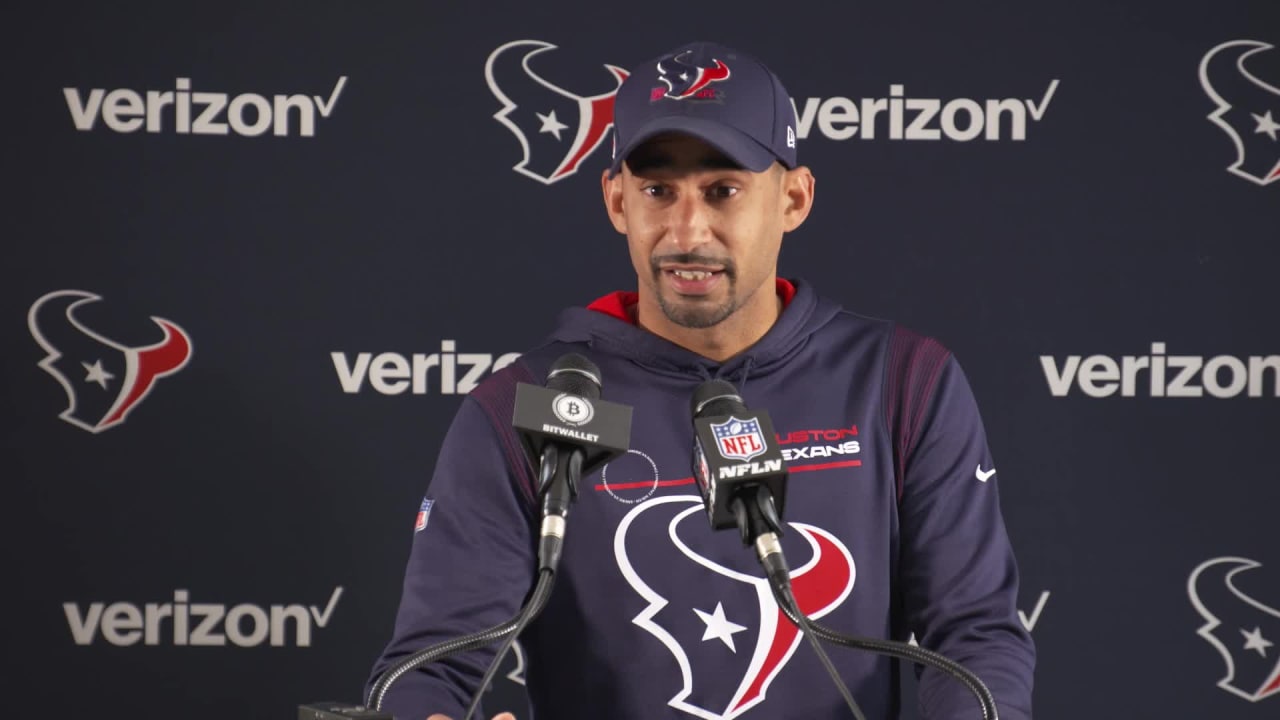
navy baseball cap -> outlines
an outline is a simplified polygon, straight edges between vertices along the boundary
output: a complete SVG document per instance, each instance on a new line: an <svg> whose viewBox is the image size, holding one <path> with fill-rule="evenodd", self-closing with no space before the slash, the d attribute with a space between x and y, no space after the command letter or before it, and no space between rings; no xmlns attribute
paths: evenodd
<svg viewBox="0 0 1280 720"><path fill-rule="evenodd" d="M630 153L644 142L667 131L692 135L710 144L744 168L761 173L778 160L788 168L796 167L795 113L789 96L779 79L765 65L744 53L710 42L692 42L636 67L621 85L614 100L614 152L608 176L615 176Z"/></svg>

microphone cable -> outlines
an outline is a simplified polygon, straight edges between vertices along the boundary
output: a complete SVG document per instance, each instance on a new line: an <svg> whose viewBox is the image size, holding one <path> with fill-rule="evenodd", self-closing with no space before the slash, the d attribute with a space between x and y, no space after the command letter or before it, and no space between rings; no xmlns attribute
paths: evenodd
<svg viewBox="0 0 1280 720"><path fill-rule="evenodd" d="M570 508L577 496L577 488L581 478L584 455L581 449L562 450L552 443L544 448L539 462L539 479L543 497L542 523L538 548L539 577L549 577L547 593L548 597L562 553L567 517ZM525 627L542 611L546 598L535 606L531 599L518 614L513 628L507 633L482 679L462 720L470 720L478 708L486 689L492 680L501 662Z"/></svg>
<svg viewBox="0 0 1280 720"><path fill-rule="evenodd" d="M527 625L541 610L550 594L550 589L554 575L554 570L542 569L539 575L540 588L542 577L548 578L546 595L536 607L531 600L519 614L512 629L505 636L494 657L484 675L462 720L470 720L481 703L481 699L494 676L501 662L515 641L523 631Z"/></svg>
<svg viewBox="0 0 1280 720"><path fill-rule="evenodd" d="M500 663L522 631L547 605L554 583L556 570L561 558L569 511L576 498L587 454L583 446L562 447L556 440L541 446L538 468L539 495L542 504L541 523L537 549L537 576L533 590L514 618L489 628L458 638L441 642L411 655L385 671L371 687L366 705L378 712L392 683L412 670L459 653L474 650L500 640L501 644L483 676L463 719L468 720L473 716ZM588 408L587 422L591 416L591 401L599 401L601 387L600 370L588 359L575 353L568 353L554 361L548 374L546 389L559 392L558 400L569 395L578 396ZM519 421L519 387L517 389L515 426L527 430ZM629 413L625 432L629 436Z"/></svg>
<svg viewBox="0 0 1280 720"><path fill-rule="evenodd" d="M758 558L765 571L776 602L787 617L808 641L856 720L867 720L813 631L811 621L801 612L790 586L789 570L778 539L781 525L771 492L762 484L735 497L730 503L745 544L754 544Z"/></svg>
<svg viewBox="0 0 1280 720"><path fill-rule="evenodd" d="M866 720L865 716L821 644L817 635L813 630L812 622L799 609L794 597L788 587L782 593L774 583L770 583L776 601L787 616L806 638L839 691L856 720Z"/></svg>
<svg viewBox="0 0 1280 720"><path fill-rule="evenodd" d="M539 466L539 476L547 497L552 498L551 508L544 507L538 550L538 575L533 592L515 617L485 630L431 646L407 658L386 671L375 683L366 704L376 711L380 710L385 695L391 684L406 673L428 663L446 658L458 653L478 649L501 639L502 644L487 669L463 720L471 718L501 661L519 634L544 608L550 596L562 550L568 507L576 497L576 486L581 474L582 453L577 449L562 454L552 445L544 449ZM563 475L557 475L556 471L561 466L565 471Z"/></svg>
<svg viewBox="0 0 1280 720"><path fill-rule="evenodd" d="M753 493L743 493L734 500L734 513L745 544L754 545L758 559L764 569L777 604L790 621L803 631L811 630L814 636L835 644L863 650L936 668L956 678L974 694L981 708L983 720L998 720L998 713L993 696L979 677L958 663L936 652L899 642L844 635L812 621L800 611L791 589L789 570L777 535L781 532L781 522L769 490L764 486L756 486ZM834 675L834 669L829 667L828 672ZM854 716L863 717L856 710ZM837 678L837 684L846 692Z"/></svg>
<svg viewBox="0 0 1280 720"><path fill-rule="evenodd" d="M867 651L937 668L956 678L974 694L980 706L984 720L998 720L998 714L993 696L980 678L963 666L939 653L904 643L841 634L815 622L801 612L792 592L789 573L783 551L775 533L766 531L758 534L755 541L757 555L764 569L777 604L790 621L807 634L838 645ZM741 502L746 527L752 531L764 528L765 516L772 510L772 500L762 488L757 493L755 502ZM827 659L820 653L830 674L835 672ZM861 719L860 713L855 709L855 715Z"/></svg>
<svg viewBox="0 0 1280 720"><path fill-rule="evenodd" d="M478 649L501 639L510 637L527 622L528 618L540 613L549 598L554 580L554 570L542 570L539 574L535 587L526 605L516 617L486 629L468 635L438 643L413 654L390 668L381 675L371 688L366 706L379 712L386 694L392 684L402 676L428 663L447 658L458 653Z"/></svg>
<svg viewBox="0 0 1280 720"><path fill-rule="evenodd" d="M936 668L956 678L972 692L978 701L984 720L998 720L998 713L994 698L983 682L973 673L958 663L936 652L904 643L845 635L807 619L801 612L793 616L789 613L796 608L783 607L783 611L792 622L806 621L816 636L829 642L851 648L863 650ZM776 586L773 592L778 593Z"/></svg>

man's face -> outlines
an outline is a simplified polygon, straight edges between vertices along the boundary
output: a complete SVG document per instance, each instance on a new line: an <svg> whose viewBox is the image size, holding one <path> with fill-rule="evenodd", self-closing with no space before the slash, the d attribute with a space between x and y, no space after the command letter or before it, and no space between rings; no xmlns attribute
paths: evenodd
<svg viewBox="0 0 1280 720"><path fill-rule="evenodd" d="M633 151L618 176L605 182L605 199L616 228L627 236L631 259L638 276L642 308L647 301L655 302L665 319L679 327L695 329L715 326L751 304L776 303L773 281L783 233L799 223L788 210L795 204L788 187L789 174L779 164L759 174L743 169L706 143L687 135L671 134L656 137Z"/></svg>

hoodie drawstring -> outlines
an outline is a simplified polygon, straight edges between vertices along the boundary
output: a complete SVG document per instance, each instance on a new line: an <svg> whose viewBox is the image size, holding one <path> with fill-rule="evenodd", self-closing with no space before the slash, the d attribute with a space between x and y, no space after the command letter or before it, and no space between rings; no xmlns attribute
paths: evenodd
<svg viewBox="0 0 1280 720"><path fill-rule="evenodd" d="M745 389L750 370L754 360L753 356L748 356L742 365L739 375L740 377L737 384L739 393L741 394L745 394Z"/></svg>
<svg viewBox="0 0 1280 720"><path fill-rule="evenodd" d="M748 377L754 361L753 356L747 356L742 364L736 374L736 383L732 378L725 375L718 371L713 375L706 367L699 365L695 366L703 381L714 379L724 379L730 381L737 389L739 394L744 393Z"/></svg>

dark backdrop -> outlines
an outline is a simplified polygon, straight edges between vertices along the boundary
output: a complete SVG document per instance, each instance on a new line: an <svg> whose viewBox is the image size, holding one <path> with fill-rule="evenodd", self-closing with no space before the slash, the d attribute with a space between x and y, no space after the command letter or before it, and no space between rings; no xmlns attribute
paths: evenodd
<svg viewBox="0 0 1280 720"><path fill-rule="evenodd" d="M572 100L540 88L510 57L492 82L512 101L531 156L521 173L522 141L494 117L504 107L484 73L491 52L520 39L555 45L529 62L539 78L581 98L614 90L607 64L628 67L688 39L711 38L761 56L784 78L802 114L799 156L818 176L816 211L785 243L780 267L863 314L890 317L940 339L958 353L982 405L1023 576L1021 604L1039 648L1038 718L1272 718L1280 705L1265 689L1280 667L1280 555L1271 534L1280 487L1272 453L1280 428L1280 331L1275 284L1280 249L1280 47L1280 8L1274 1L681 4L346 2L211 4L61 3L2 11L5 259L0 293L7 596L7 701L70 717L144 700L137 717L290 717L299 702L357 698L370 663L388 637L415 515L444 429L459 404L466 370L528 347L547 331L557 310L634 284L623 240L612 231L597 198L608 138L571 173L545 182L583 125ZM901 95L905 108L936 107L930 119L909 108L897 132L888 111L852 130L846 109ZM1129 389L1117 385L1127 356L1167 368L1163 382L1142 369ZM542 104L558 111L561 138L534 122ZM499 705L518 703L515 684L501 680ZM1216 646L1196 633L1216 617Z"/></svg>

